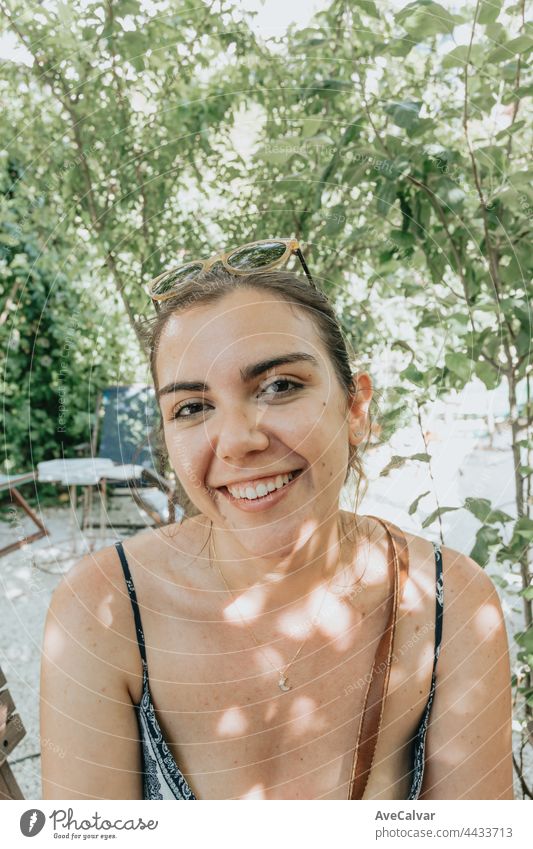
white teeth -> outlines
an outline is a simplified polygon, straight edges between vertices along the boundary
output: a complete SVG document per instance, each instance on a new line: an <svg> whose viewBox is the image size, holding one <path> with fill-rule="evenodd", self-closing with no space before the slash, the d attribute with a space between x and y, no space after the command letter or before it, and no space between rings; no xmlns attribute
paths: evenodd
<svg viewBox="0 0 533 849"><path fill-rule="evenodd" d="M250 485L245 487L239 486L228 486L228 490L234 498L246 498L250 500L254 500L260 497L264 497L268 493L280 488L288 483L294 476L294 472L289 474L277 475L276 477L265 482L260 482L255 488Z"/></svg>

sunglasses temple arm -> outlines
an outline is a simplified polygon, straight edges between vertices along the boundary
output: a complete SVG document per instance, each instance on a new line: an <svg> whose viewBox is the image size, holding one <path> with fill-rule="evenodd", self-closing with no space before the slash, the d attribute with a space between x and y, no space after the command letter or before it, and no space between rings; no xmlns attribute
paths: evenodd
<svg viewBox="0 0 533 849"><path fill-rule="evenodd" d="M317 288L315 283L311 275L302 253L300 249L296 248L296 253L300 260L305 273L309 281L314 288Z"/></svg>

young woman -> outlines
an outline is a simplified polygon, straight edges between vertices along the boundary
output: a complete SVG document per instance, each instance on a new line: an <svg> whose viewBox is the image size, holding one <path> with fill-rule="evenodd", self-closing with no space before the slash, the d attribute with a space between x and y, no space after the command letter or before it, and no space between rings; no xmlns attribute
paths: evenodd
<svg viewBox="0 0 533 849"><path fill-rule="evenodd" d="M296 242L273 239L161 274L150 291L159 308L149 338L154 383L161 408L165 446L188 510L182 523L148 530L79 561L53 594L45 629L41 681L43 798L308 799L508 799L512 797L510 670L505 626L497 594L487 575L467 556L396 528L378 517L362 516L338 508L341 489L353 476L355 488L362 477L360 450L369 433L370 376L352 371L344 339L330 303L314 284ZM299 255L309 280L278 268L293 252Z"/></svg>

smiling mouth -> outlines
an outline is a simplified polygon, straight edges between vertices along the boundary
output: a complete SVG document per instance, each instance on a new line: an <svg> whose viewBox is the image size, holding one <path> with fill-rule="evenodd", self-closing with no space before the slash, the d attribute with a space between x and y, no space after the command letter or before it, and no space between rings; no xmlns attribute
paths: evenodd
<svg viewBox="0 0 533 849"><path fill-rule="evenodd" d="M292 477L288 482L262 496L257 496L256 498L238 497L233 496L226 485L217 489L228 497L231 501L245 503L267 502L274 499L273 498L278 492L287 488L298 478L303 471L303 469L298 469L291 472Z"/></svg>

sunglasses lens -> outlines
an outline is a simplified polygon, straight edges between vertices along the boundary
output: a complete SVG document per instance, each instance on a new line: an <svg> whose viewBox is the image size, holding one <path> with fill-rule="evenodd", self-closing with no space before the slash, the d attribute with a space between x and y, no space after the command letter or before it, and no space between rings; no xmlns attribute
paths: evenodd
<svg viewBox="0 0 533 849"><path fill-rule="evenodd" d="M151 292L152 296L159 296L164 295L177 288L189 278L193 277L201 271L203 266L199 263L190 263L172 271L169 271L167 275L163 276L153 287Z"/></svg>
<svg viewBox="0 0 533 849"><path fill-rule="evenodd" d="M287 250L287 246L283 242L273 241L256 245L244 246L236 250L228 257L227 262L229 266L238 269L249 269L251 270L265 266L281 258Z"/></svg>

